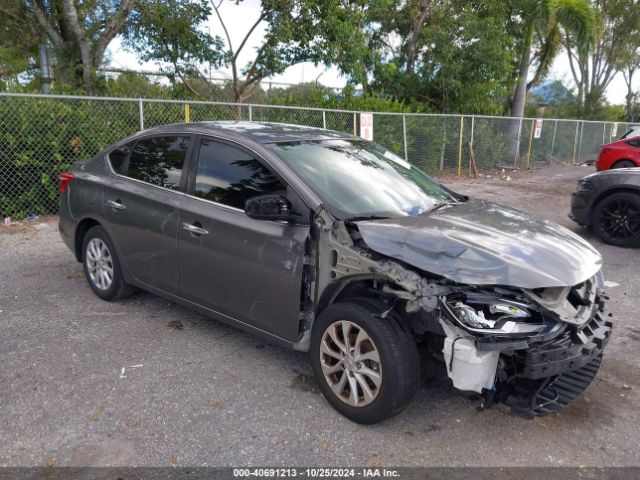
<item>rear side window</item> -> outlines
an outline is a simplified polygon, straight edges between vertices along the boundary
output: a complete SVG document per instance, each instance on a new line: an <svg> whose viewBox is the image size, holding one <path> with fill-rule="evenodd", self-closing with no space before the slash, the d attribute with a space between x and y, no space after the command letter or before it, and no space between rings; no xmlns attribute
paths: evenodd
<svg viewBox="0 0 640 480"><path fill-rule="evenodd" d="M190 137L184 136L164 136L160 137L154 137L138 141L130 154L125 175L132 178L169 189L178 189L185 160L189 145Z"/></svg>
<svg viewBox="0 0 640 480"><path fill-rule="evenodd" d="M131 142L129 143L114 149L108 154L108 159L110 163L113 170L117 173L121 174L125 174L126 170L126 162L135 142Z"/></svg>
<svg viewBox="0 0 640 480"><path fill-rule="evenodd" d="M287 191L286 186L263 165L249 153L223 143L209 140L203 140L199 148L195 190L195 196L244 210L246 200L257 195L268 194L275 194L285 196Z"/></svg>

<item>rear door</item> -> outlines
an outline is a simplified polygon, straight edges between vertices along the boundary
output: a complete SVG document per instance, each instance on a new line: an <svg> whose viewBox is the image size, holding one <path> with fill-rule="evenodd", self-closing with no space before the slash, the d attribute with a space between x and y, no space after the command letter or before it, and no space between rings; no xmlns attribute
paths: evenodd
<svg viewBox="0 0 640 480"><path fill-rule="evenodd" d="M154 287L175 295L179 295L179 278L177 252L178 206L183 195L181 190L182 172L192 140L188 135L161 135L143 138L121 149L110 153L110 163L116 174L112 183L105 188L103 196L103 210L119 256L132 277L145 286Z"/></svg>
<svg viewBox="0 0 640 480"><path fill-rule="evenodd" d="M179 211L178 251L179 249L181 296L230 317L288 340L294 340L298 333L303 264L305 245L309 232L309 211L296 194L255 155L239 146L210 138L202 138L194 151L192 172L186 197ZM300 214L301 222L293 223L250 219L244 212L244 204L248 198L263 194L279 194L291 200L293 211Z"/></svg>

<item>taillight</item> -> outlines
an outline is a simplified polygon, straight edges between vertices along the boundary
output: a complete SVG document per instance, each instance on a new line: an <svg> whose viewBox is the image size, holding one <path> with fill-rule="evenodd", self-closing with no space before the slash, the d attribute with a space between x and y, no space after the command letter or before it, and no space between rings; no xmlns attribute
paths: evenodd
<svg viewBox="0 0 640 480"><path fill-rule="evenodd" d="M63 172L60 174L59 181L59 191L62 195L65 192L69 184L74 180L75 176L73 173L69 172Z"/></svg>

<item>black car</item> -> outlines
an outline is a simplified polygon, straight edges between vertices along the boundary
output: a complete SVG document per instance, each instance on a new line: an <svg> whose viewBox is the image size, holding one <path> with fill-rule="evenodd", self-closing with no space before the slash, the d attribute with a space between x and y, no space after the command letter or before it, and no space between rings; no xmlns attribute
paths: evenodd
<svg viewBox="0 0 640 480"><path fill-rule="evenodd" d="M599 172L585 177L578 181L578 190L573 194L570 218L582 226L590 227L605 243L622 247L635 247L640 246L640 168L624 168Z"/></svg>

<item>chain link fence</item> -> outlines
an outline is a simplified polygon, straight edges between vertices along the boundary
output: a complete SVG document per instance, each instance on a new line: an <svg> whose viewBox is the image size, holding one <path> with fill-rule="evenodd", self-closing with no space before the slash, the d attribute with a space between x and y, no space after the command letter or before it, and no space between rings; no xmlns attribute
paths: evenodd
<svg viewBox="0 0 640 480"><path fill-rule="evenodd" d="M359 136L361 112L312 108L206 102L17 94L1 94L0 99L0 217L23 218L30 214L44 215L57 212L58 203L58 175L75 161L91 157L109 145L141 129L165 124L217 120L243 120L288 123L329 129ZM602 144L614 140L627 130L629 124L619 123L545 119L541 124L534 119L520 119L499 117L373 112L373 140L398 154L414 165L430 174L468 175L473 171L473 156L478 172L489 172L499 169L527 169L562 163L579 163L596 158Z"/></svg>

